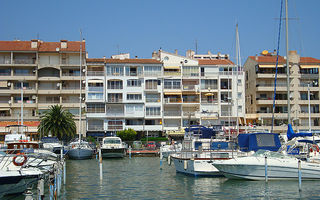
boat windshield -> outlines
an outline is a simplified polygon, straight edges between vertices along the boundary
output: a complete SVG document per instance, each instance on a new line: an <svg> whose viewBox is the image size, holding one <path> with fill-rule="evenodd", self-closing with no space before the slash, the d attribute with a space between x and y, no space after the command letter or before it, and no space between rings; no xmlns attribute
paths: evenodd
<svg viewBox="0 0 320 200"><path fill-rule="evenodd" d="M263 157L268 156L266 157L281 158L288 158L293 156L282 154L284 153L270 151L266 150L259 150L252 155L252 156L257 157Z"/></svg>
<svg viewBox="0 0 320 200"><path fill-rule="evenodd" d="M122 142L120 140L116 139L108 139L104 141L104 144L119 144Z"/></svg>
<svg viewBox="0 0 320 200"><path fill-rule="evenodd" d="M58 138L54 137L45 137L47 138L43 138L40 140L44 143L59 143L59 142Z"/></svg>

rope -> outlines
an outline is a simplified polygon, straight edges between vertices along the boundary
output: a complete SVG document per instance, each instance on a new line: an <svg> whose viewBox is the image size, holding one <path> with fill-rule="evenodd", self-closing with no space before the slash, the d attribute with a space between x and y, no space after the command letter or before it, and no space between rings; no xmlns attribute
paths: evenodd
<svg viewBox="0 0 320 200"><path fill-rule="evenodd" d="M276 65L275 77L274 94L273 102L272 119L272 123L271 132L273 132L274 122L275 105L276 91L277 78L278 68L279 51L280 45L280 40L281 36L280 38L282 19L282 14L283 0L281 0L280 15L279 29L278 36L277 52ZM287 70L289 70L289 66L287 66ZM288 96L287 98L289 98Z"/></svg>

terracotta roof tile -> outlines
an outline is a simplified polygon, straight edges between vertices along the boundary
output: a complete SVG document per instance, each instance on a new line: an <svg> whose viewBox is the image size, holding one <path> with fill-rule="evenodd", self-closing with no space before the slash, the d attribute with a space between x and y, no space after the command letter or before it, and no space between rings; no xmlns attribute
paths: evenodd
<svg viewBox="0 0 320 200"><path fill-rule="evenodd" d="M127 64L161 64L163 63L155 59L113 59L107 58L109 59L97 58L91 58L86 60L88 61L86 62L103 62L111 64L116 64L120 63Z"/></svg>
<svg viewBox="0 0 320 200"><path fill-rule="evenodd" d="M301 57L300 59L300 63L303 64L320 64L320 60L315 58L309 57Z"/></svg>
<svg viewBox="0 0 320 200"><path fill-rule="evenodd" d="M18 125L18 122L10 121L0 121L0 127L5 127L9 125ZM25 121L24 124L26 126L33 127L37 127L40 123L40 121Z"/></svg>
<svg viewBox="0 0 320 200"><path fill-rule="evenodd" d="M198 62L199 60L199 65L234 65L234 64L231 60L225 59L199 59Z"/></svg>
<svg viewBox="0 0 320 200"><path fill-rule="evenodd" d="M38 44L38 48L31 48L31 41L0 41L0 51L30 51L49 52L55 52L58 47L60 52L79 52L80 50L80 41L68 41L67 43L67 47L66 49L62 48L61 50L61 43L59 42L47 42L39 41ZM85 51L85 42L82 42L82 49L84 53Z"/></svg>
<svg viewBox="0 0 320 200"><path fill-rule="evenodd" d="M257 60L256 61L256 56L249 56L250 59L254 60L259 63L261 64L264 63L264 64L271 63L276 63L277 56L257 56ZM287 63L285 62L287 61L283 58L285 57L279 56L278 63L283 64Z"/></svg>

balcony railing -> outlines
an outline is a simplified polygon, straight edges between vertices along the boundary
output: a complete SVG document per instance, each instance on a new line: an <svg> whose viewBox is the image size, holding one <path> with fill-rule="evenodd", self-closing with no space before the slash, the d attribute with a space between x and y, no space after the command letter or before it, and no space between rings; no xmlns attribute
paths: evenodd
<svg viewBox="0 0 320 200"><path fill-rule="evenodd" d="M182 99L174 98L166 98L164 99L165 103L182 103Z"/></svg>
<svg viewBox="0 0 320 200"><path fill-rule="evenodd" d="M37 88L30 86L28 87L23 87L24 90L34 90ZM18 90L21 90L21 86L14 86L14 89L16 90L20 89ZM40 89L40 88L39 87L39 89Z"/></svg>
<svg viewBox="0 0 320 200"><path fill-rule="evenodd" d="M11 76L11 72L5 72L1 73L0 71L0 76Z"/></svg>
<svg viewBox="0 0 320 200"><path fill-rule="evenodd" d="M80 90L80 87L62 87L63 90ZM83 86L82 90L86 89L84 87Z"/></svg>
<svg viewBox="0 0 320 200"><path fill-rule="evenodd" d="M196 112L199 112L195 110L196 111L183 111L182 114L184 116L195 116Z"/></svg>
<svg viewBox="0 0 320 200"><path fill-rule="evenodd" d="M181 116L181 111L164 111L164 116Z"/></svg>
<svg viewBox="0 0 320 200"><path fill-rule="evenodd" d="M123 99L108 99L108 103L122 103Z"/></svg>
<svg viewBox="0 0 320 200"><path fill-rule="evenodd" d="M88 125L88 130L97 130L95 131L100 130L104 130L103 124L102 126L100 125Z"/></svg>
<svg viewBox="0 0 320 200"><path fill-rule="evenodd" d="M104 88L102 87L88 87L88 91L101 92L105 91L104 90Z"/></svg>
<svg viewBox="0 0 320 200"><path fill-rule="evenodd" d="M214 90L218 89L218 85L206 85L203 87L200 88L203 90Z"/></svg>
<svg viewBox="0 0 320 200"><path fill-rule="evenodd" d="M165 76L181 76L181 72L166 72L165 70L164 75Z"/></svg>
<svg viewBox="0 0 320 200"><path fill-rule="evenodd" d="M198 77L199 75L199 73L183 73L183 75L181 76L186 77Z"/></svg>
<svg viewBox="0 0 320 200"><path fill-rule="evenodd" d="M122 130L123 129L123 125L108 125L108 130L112 131L113 130Z"/></svg>
<svg viewBox="0 0 320 200"><path fill-rule="evenodd" d="M184 85L182 86L183 90L195 90L196 89L195 85Z"/></svg>
<svg viewBox="0 0 320 200"><path fill-rule="evenodd" d="M206 99L201 99L201 103L206 103L211 104L218 103L218 99L208 99L210 100Z"/></svg>
<svg viewBox="0 0 320 200"><path fill-rule="evenodd" d="M105 113L105 109L103 108L87 108L87 113Z"/></svg>
<svg viewBox="0 0 320 200"><path fill-rule="evenodd" d="M104 76L105 73L102 71L88 71L87 74L87 76Z"/></svg>
<svg viewBox="0 0 320 200"><path fill-rule="evenodd" d="M13 62L15 64L35 64L35 59L14 59Z"/></svg>
<svg viewBox="0 0 320 200"><path fill-rule="evenodd" d="M162 101L160 99L160 98L146 98L146 102L149 103L154 103Z"/></svg>
<svg viewBox="0 0 320 200"><path fill-rule="evenodd" d="M183 102L184 103L199 103L199 99L195 98L196 99L185 99L184 97Z"/></svg>
<svg viewBox="0 0 320 200"><path fill-rule="evenodd" d="M231 116L231 110L230 112L228 111L221 111L221 116Z"/></svg>
<svg viewBox="0 0 320 200"><path fill-rule="evenodd" d="M48 101L40 100L39 101L38 103L49 104L58 104L61 102L57 100Z"/></svg>
<svg viewBox="0 0 320 200"><path fill-rule="evenodd" d="M145 70L144 75L144 76L148 76L157 77L161 77L162 73L160 72L154 73L156 72L146 72Z"/></svg>
<svg viewBox="0 0 320 200"><path fill-rule="evenodd" d="M166 85L165 84L164 89L181 89L181 86L179 85L173 85L169 86L171 85Z"/></svg>
<svg viewBox="0 0 320 200"><path fill-rule="evenodd" d="M35 76L35 73L31 72L27 73L24 73L14 72L14 75L17 76Z"/></svg>

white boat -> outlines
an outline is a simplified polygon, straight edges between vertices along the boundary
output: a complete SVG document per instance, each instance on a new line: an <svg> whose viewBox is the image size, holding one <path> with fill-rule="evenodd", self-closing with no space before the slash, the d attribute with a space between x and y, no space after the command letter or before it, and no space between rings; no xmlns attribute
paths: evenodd
<svg viewBox="0 0 320 200"><path fill-rule="evenodd" d="M126 147L123 143L120 137L106 137L104 138L103 139L101 149L102 157L109 158L121 158L125 156L126 154Z"/></svg>
<svg viewBox="0 0 320 200"><path fill-rule="evenodd" d="M286 155L282 153L269 151L259 150L254 155L247 157L236 158L228 160L220 161L214 161L213 166L215 167L225 176L232 179L265 180L267 174L268 180L289 180L298 179L298 164L299 160L295 157ZM301 176L302 180L311 180L320 179L320 163L312 162L301 161Z"/></svg>
<svg viewBox="0 0 320 200"><path fill-rule="evenodd" d="M169 145L164 145L160 147L160 155L161 153L163 158L167 158L170 156L168 155L174 154L180 152L182 148L182 144L180 143L176 144L176 143Z"/></svg>
<svg viewBox="0 0 320 200"><path fill-rule="evenodd" d="M90 147L88 142L81 140L76 140L78 141L71 142L69 145L68 155L70 159L80 160L87 159L91 159L93 155L94 150Z"/></svg>
<svg viewBox="0 0 320 200"><path fill-rule="evenodd" d="M43 148L53 152L54 153L59 154L61 153L61 149L63 149L63 145L60 142L57 137L44 137L40 139L43 144Z"/></svg>

